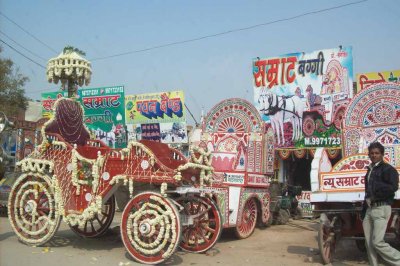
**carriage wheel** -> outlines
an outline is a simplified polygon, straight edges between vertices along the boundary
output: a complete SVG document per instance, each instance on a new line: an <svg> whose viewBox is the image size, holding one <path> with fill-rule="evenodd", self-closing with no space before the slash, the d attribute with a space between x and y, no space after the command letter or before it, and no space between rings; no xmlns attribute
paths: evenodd
<svg viewBox="0 0 400 266"><path fill-rule="evenodd" d="M115 197L113 194L105 203L102 207L101 215L96 214L93 219L87 220L83 226L76 225L74 226L70 226L71 230L78 235L83 237L90 238L94 238L102 236L107 230L111 224L114 216L115 210Z"/></svg>
<svg viewBox="0 0 400 266"><path fill-rule="evenodd" d="M52 238L59 226L61 217L56 210L56 204L54 194L51 185L51 179L46 175L42 175L30 173L21 175L17 180L12 189L9 196L8 209L8 217L14 231L22 242L28 245L32 245L39 246L44 244Z"/></svg>
<svg viewBox="0 0 400 266"><path fill-rule="evenodd" d="M312 136L316 128L315 122L312 117L308 116L306 116L303 120L303 131L305 135L305 136L309 137Z"/></svg>
<svg viewBox="0 0 400 266"><path fill-rule="evenodd" d="M334 124L336 128L340 130L342 126L342 121L344 118L345 111L344 108L340 108L342 109L339 109L336 113L334 117Z"/></svg>
<svg viewBox="0 0 400 266"><path fill-rule="evenodd" d="M218 240L222 231L222 217L218 208L212 199L196 196L192 197L184 197L177 200L178 203L184 207L183 212L185 216L195 216L191 225L184 225L182 229L182 240L179 246L184 250L190 252L199 253L204 252L212 248Z"/></svg>
<svg viewBox="0 0 400 266"><path fill-rule="evenodd" d="M257 216L258 212L257 204L255 198L249 198L243 207L242 214L240 218L240 224L235 227L235 232L236 236L240 239L243 239L249 237L254 231L257 220Z"/></svg>
<svg viewBox="0 0 400 266"><path fill-rule="evenodd" d="M335 234L333 228L323 223L320 223L320 227L318 233L318 242L321 256L325 264L328 264L332 262L333 254L335 250L336 241L335 236Z"/></svg>
<svg viewBox="0 0 400 266"><path fill-rule="evenodd" d="M147 264L157 264L166 260L174 253L180 242L181 232L182 231L179 214L174 204L167 198L162 197L160 194L153 192L144 192L137 195L128 202L122 214L121 233L123 242L128 252L133 258L139 262Z"/></svg>

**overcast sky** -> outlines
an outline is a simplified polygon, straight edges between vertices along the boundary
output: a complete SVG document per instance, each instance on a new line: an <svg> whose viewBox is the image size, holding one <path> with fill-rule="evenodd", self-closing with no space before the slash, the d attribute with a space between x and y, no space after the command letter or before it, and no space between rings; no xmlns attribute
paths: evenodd
<svg viewBox="0 0 400 266"><path fill-rule="evenodd" d="M80 1L0 0L0 39L4 41L42 66L46 66L47 60L58 55L67 44L86 52L86 58L92 62L92 80L88 88L123 85L127 94L181 90L185 92L186 103L198 121L202 107L207 112L220 101L227 98L238 97L253 101L252 69L252 59L256 57L266 58L294 52L308 52L341 46L353 46L354 75L358 73L400 69L400 0L371 0L362 2L358 0L256 1L217 1L213 0L191 1L162 0L158 1ZM45 69L28 60L2 43L4 57L11 58L30 81L25 87L27 96L39 100L41 92L57 91L58 86L47 82ZM194 39L263 23L267 25L176 45L99 60L94 59L181 41ZM331 8L350 3L355 4L271 24L267 23L315 11ZM43 44L33 38L8 19L10 19L45 44ZM188 116L189 125L194 121ZM17 45L23 46L35 55Z"/></svg>

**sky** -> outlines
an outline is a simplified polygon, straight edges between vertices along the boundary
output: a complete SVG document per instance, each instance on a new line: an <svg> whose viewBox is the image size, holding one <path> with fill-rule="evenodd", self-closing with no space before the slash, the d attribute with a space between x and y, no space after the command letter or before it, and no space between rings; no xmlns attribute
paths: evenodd
<svg viewBox="0 0 400 266"><path fill-rule="evenodd" d="M183 1L167 0L128 1L36 0L0 0L0 39L13 47L40 65L35 64L2 43L2 57L11 58L21 73L29 77L30 81L25 86L26 96L39 101L42 92L58 91L59 86L47 82L45 69L38 65L46 66L49 59L60 54L65 46L70 45L86 52L86 57L92 64L92 81L86 88L124 85L126 95L181 90L185 92L185 102L197 121L200 121L201 109L206 113L215 105L226 98L241 98L253 102L252 60L257 57L266 58L296 52L311 52L316 50L336 48L340 45L353 47L353 63L354 75L359 73L394 70L400 69L400 0L313 0L301 1L282 0L278 1L264 0L231 1L221 0ZM175 45L103 59L99 58L202 37L261 24L267 24L262 26ZM273 23L268 23L308 13L355 2L361 3ZM193 119L187 114L188 124L194 124ZM18 44L34 53L24 50ZM6 18L15 22L19 27Z"/></svg>

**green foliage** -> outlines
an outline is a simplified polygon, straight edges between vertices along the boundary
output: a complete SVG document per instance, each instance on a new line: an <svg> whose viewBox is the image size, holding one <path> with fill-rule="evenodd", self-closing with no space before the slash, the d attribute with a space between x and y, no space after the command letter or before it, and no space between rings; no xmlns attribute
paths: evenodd
<svg viewBox="0 0 400 266"><path fill-rule="evenodd" d="M86 54L85 52L79 49L69 45L65 47L64 46L63 53L64 54L68 54L74 52L75 52L82 56L85 56Z"/></svg>
<svg viewBox="0 0 400 266"><path fill-rule="evenodd" d="M5 59L0 56L0 111L4 112L9 117L15 116L22 110L26 110L28 106L28 99L25 95L25 91L23 88L25 84L29 79L25 76L19 73L19 69L15 67L13 61L10 59ZM0 46L0 55L3 49Z"/></svg>

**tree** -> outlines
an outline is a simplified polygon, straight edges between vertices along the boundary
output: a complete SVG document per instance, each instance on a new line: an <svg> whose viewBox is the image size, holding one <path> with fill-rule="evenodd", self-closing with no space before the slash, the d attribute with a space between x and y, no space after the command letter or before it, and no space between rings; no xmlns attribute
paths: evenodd
<svg viewBox="0 0 400 266"><path fill-rule="evenodd" d="M16 116L21 110L27 111L26 110L28 106L28 99L25 95L24 85L29 79L25 76L20 73L18 68L14 66L14 62L10 59L3 58L1 55L2 47L0 47L0 111L4 112L8 117Z"/></svg>

